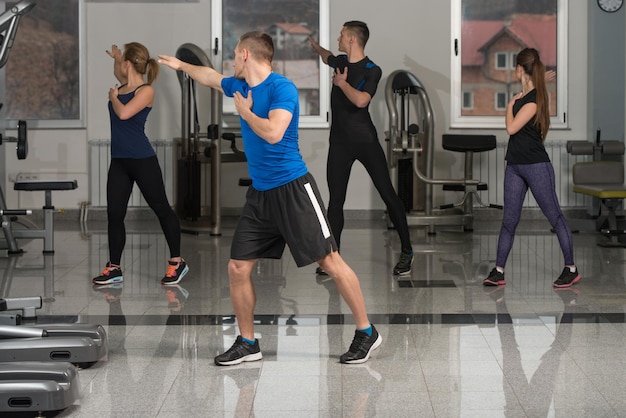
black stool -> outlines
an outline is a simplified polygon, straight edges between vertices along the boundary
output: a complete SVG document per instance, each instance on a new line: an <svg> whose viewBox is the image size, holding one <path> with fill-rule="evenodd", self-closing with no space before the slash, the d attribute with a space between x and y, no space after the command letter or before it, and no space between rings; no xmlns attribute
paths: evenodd
<svg viewBox="0 0 626 418"><path fill-rule="evenodd" d="M442 148L454 152L463 152L465 155L464 179L472 179L473 173L473 157L475 152L484 152L494 150L497 144L495 135L475 135L453 134L444 134L442 137ZM475 185L460 184L447 184L443 185L443 190L450 191L459 191L464 192L463 198L457 203L443 205L439 208L444 209L463 206L464 213L469 214L473 212L473 196L481 207L489 207L502 209L502 205L488 204L483 203L477 192L480 191L488 190L488 184L481 182Z"/></svg>

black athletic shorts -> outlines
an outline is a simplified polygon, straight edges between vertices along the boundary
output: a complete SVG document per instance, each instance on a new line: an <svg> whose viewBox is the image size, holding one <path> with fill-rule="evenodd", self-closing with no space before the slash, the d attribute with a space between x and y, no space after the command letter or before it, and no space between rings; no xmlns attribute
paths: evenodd
<svg viewBox="0 0 626 418"><path fill-rule="evenodd" d="M307 172L307 174L285 185L265 191L259 191L250 186L246 195L246 202L236 228L231 246L231 259L240 260L252 260L262 258L281 259L286 243L298 267L310 264L337 250L337 246L331 232L323 203L313 176Z"/></svg>

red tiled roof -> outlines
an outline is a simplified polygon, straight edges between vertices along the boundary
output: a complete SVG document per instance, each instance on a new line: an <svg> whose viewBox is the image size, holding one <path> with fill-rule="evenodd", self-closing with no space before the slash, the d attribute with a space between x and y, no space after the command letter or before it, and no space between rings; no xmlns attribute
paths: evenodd
<svg viewBox="0 0 626 418"><path fill-rule="evenodd" d="M513 15L508 26L502 21L464 21L462 27L462 66L478 66L483 64L483 58L482 49L486 48L500 36L507 33L520 42L520 49L527 47L536 48L539 52L542 60L547 67L556 66L557 58L556 43L549 41L556 33L557 27L556 16L524 14Z"/></svg>
<svg viewBox="0 0 626 418"><path fill-rule="evenodd" d="M296 34L311 35L312 31L306 27L299 24L289 23L275 23L274 25L280 28L286 32L292 34Z"/></svg>

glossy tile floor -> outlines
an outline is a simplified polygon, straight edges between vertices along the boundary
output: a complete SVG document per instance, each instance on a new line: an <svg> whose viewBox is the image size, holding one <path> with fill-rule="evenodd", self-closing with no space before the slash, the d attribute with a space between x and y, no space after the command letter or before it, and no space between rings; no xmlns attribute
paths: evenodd
<svg viewBox="0 0 626 418"><path fill-rule="evenodd" d="M371 319L383 337L382 347L363 365L339 365L338 356L348 348L354 331L353 319L329 278L314 276L315 266L298 269L287 250L282 260L260 261L253 275L257 290L256 331L265 359L233 367L215 367L213 357L231 345L237 334L229 298L226 268L234 220L225 220L219 238L206 233L182 235L182 248L191 270L179 286L161 287L168 251L156 221L130 222L123 261L124 287L94 290L89 280L102 269L108 258L105 222L57 222L55 255L43 257L41 240L21 241L25 255L0 258L3 297L45 296L41 318L97 323L106 326L109 339L109 358L79 372L82 399L57 415L64 417L607 417L626 417L626 249L596 246L605 238L589 229L574 235L576 261L584 278L571 289L554 291L551 283L563 268L558 242L544 221L522 223L506 269L507 285L501 288L484 288L480 282L494 264L499 220L476 222L474 232L440 230L431 237L420 227L411 228L416 254L412 276L399 280L390 274L400 252L398 236L381 221L349 221L343 236L342 255L358 273Z"/></svg>

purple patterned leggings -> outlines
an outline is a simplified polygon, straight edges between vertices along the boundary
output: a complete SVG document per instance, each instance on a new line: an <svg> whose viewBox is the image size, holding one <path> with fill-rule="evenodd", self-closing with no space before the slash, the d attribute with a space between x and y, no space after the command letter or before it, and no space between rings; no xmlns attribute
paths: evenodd
<svg viewBox="0 0 626 418"><path fill-rule="evenodd" d="M529 188L537 203L555 231L564 257L565 265L574 265L573 254L573 247L571 231L561 210L555 190L555 177L553 165L549 162L530 164L507 164L505 171L504 188L504 205L502 225L499 234L496 266L504 268L508 256L513 244L516 229L520 220L524 199Z"/></svg>

